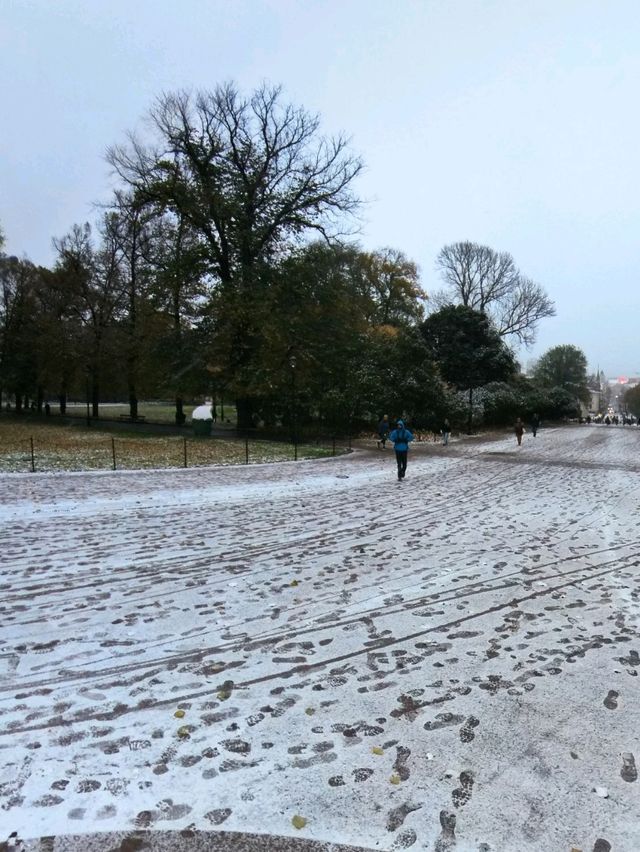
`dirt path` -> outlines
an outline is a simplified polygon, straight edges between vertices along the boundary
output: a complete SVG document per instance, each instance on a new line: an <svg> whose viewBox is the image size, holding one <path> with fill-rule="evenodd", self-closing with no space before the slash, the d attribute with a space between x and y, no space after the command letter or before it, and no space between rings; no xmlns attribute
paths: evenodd
<svg viewBox="0 0 640 852"><path fill-rule="evenodd" d="M361 450L337 460L245 468L100 474L0 476L0 520L3 530L0 616L0 842L16 831L20 839L125 831L107 849L143 848L152 831L181 831L185 849L207 831L282 836L382 850L425 849L437 852L534 852L564 850L635 852L640 845L637 812L640 711L637 699L640 538L640 430L578 427L544 431L517 450L513 439L415 447L405 483L395 481L391 451Z"/></svg>

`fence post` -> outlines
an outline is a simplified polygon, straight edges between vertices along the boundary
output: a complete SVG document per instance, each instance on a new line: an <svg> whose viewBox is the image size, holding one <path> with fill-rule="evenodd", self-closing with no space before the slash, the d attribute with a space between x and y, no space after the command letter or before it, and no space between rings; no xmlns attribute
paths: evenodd
<svg viewBox="0 0 640 852"><path fill-rule="evenodd" d="M33 437L30 437L31 460L31 471L35 473L35 465L34 444Z"/></svg>
<svg viewBox="0 0 640 852"><path fill-rule="evenodd" d="M249 465L249 437L248 433L246 433L245 438L245 464Z"/></svg>
<svg viewBox="0 0 640 852"><path fill-rule="evenodd" d="M183 436L183 440L184 444L183 443L184 455L184 468L188 468L187 447L187 441L186 436Z"/></svg>
<svg viewBox="0 0 640 852"><path fill-rule="evenodd" d="M112 448L112 466L114 471L117 469L116 462L115 440L112 436L111 440Z"/></svg>

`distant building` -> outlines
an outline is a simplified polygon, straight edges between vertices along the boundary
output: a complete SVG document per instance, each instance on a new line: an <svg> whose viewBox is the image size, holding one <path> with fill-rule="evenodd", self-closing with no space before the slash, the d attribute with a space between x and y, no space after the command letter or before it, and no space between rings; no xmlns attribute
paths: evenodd
<svg viewBox="0 0 640 852"><path fill-rule="evenodd" d="M600 388L589 387L590 399L588 411L582 413L595 414L599 413L600 409L601 402L602 396L602 392ZM580 406L583 408L585 406Z"/></svg>

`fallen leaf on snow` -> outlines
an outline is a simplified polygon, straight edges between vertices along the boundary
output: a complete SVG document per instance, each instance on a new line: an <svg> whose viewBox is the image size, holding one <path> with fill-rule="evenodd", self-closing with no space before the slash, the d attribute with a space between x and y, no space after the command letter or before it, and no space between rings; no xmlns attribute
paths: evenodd
<svg viewBox="0 0 640 852"><path fill-rule="evenodd" d="M298 815L294 815L291 821L293 825L296 829L301 829L305 827L307 823L307 819L303 817Z"/></svg>
<svg viewBox="0 0 640 852"><path fill-rule="evenodd" d="M225 680L221 685L221 686L217 693L217 696L220 701L224 701L228 699L231 695L233 691L234 687L234 682L231 680Z"/></svg>
<svg viewBox="0 0 640 852"><path fill-rule="evenodd" d="M181 709L179 709L175 711L174 716L177 718L183 718L185 715L185 711Z"/></svg>
<svg viewBox="0 0 640 852"><path fill-rule="evenodd" d="M380 747L376 746L372 748L372 753L378 755L382 755L384 754L384 750Z"/></svg>
<svg viewBox="0 0 640 852"><path fill-rule="evenodd" d="M394 774L389 778L390 783L396 785L400 784L401 779L400 779L399 775L395 774Z"/></svg>
<svg viewBox="0 0 640 852"><path fill-rule="evenodd" d="M315 708L309 707L305 709L305 714L309 716L310 716L314 715L316 711Z"/></svg>

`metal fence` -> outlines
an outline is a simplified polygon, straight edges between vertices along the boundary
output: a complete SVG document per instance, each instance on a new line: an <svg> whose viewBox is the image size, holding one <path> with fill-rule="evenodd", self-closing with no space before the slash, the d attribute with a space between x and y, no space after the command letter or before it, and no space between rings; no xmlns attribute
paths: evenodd
<svg viewBox="0 0 640 852"><path fill-rule="evenodd" d="M64 436L46 435L47 430L43 428L27 437L4 438L0 443L0 472L43 472L61 470L108 470L199 467L214 465L233 465L272 462L293 461L331 456L350 450L350 440L334 437L303 442L268 439L255 434L197 437L170 435L161 437L153 435L137 437L95 433L90 430L80 433L73 429L66 429Z"/></svg>

